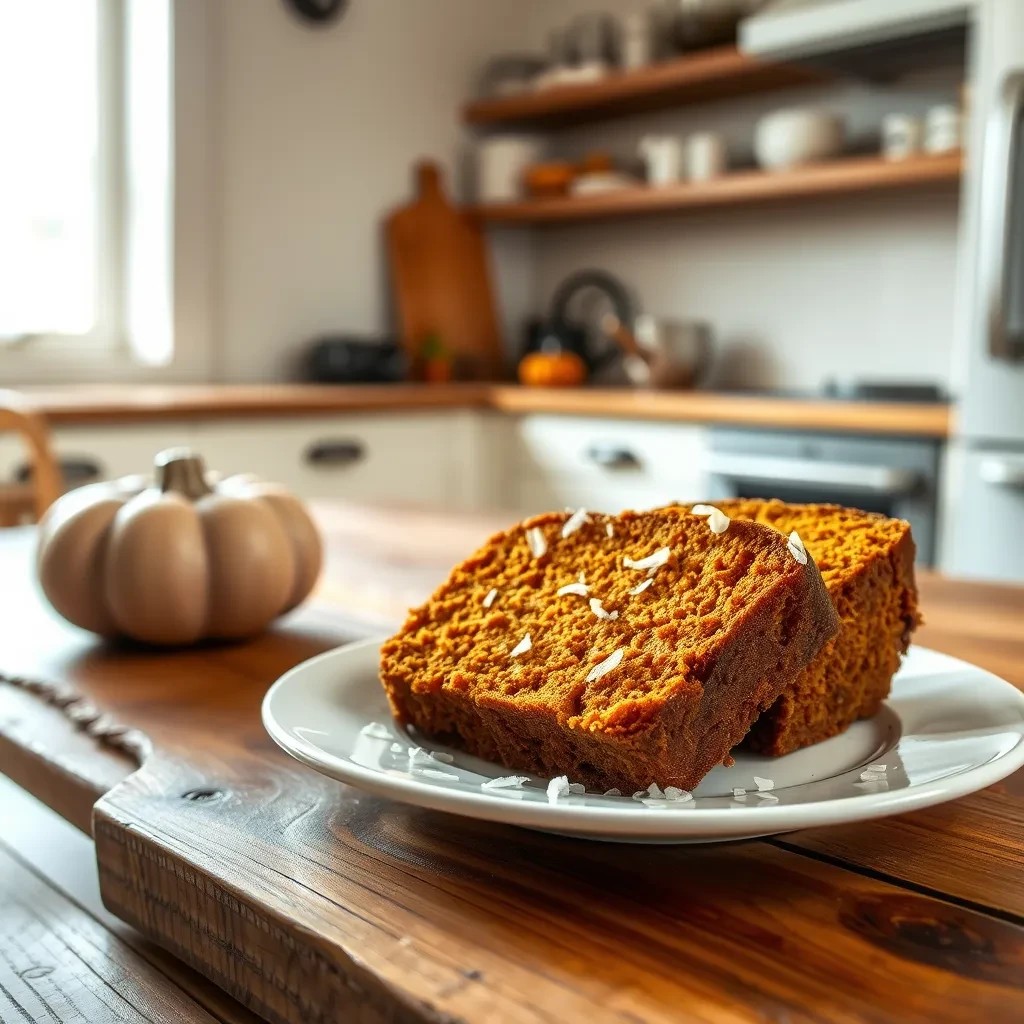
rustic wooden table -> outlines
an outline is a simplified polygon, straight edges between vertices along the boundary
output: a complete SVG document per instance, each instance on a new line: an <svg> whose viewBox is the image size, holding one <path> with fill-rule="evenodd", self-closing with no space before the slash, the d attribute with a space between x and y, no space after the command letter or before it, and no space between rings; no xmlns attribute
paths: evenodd
<svg viewBox="0 0 1024 1024"><path fill-rule="evenodd" d="M494 522L396 511L336 507L319 510L330 548L326 576L315 603L257 641L168 653L104 645L54 619L30 587L32 534L8 530L0 545L0 770L94 838L100 888L107 910L135 927L99 942L115 920L79 901L47 897L39 844L1 851L0 1019L32 1019L27 999L60 986L39 958L83 934L117 954L60 969L102 979L94 988L113 1006L129 987L130 1019L244 1019L244 1010L148 942L157 942L253 1010L274 1021L583 1021L1010 1021L1024 1017L1024 773L956 803L882 821L718 847L629 847L559 838L392 804L323 779L277 752L260 727L259 703L269 683L288 667L320 650L395 623ZM926 620L919 642L979 663L1024 688L1024 589L957 583L927 575L921 582ZM43 939L33 947L9 910L14 905ZM44 1020L68 1020L52 1000ZM19 677L52 684L27 688ZM19 998L22 1014L1 1002Z"/></svg>

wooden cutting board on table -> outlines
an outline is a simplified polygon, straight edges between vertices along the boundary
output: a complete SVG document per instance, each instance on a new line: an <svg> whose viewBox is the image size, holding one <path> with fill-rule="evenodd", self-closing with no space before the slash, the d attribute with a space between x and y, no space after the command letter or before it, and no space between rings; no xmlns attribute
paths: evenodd
<svg viewBox="0 0 1024 1024"><path fill-rule="evenodd" d="M451 355L455 379L494 380L504 377L504 362L486 243L480 224L452 204L445 193L441 170L435 162L423 161L415 169L416 194L412 202L391 212L384 226L402 341L412 365L416 364L426 340L435 334L446 352Z"/></svg>

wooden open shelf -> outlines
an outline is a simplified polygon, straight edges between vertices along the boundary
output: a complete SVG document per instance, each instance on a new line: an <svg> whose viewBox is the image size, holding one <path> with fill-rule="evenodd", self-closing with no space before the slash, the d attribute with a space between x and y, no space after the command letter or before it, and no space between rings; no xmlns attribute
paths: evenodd
<svg viewBox="0 0 1024 1024"><path fill-rule="evenodd" d="M646 186L621 189L598 195L538 199L474 206L470 211L488 223L542 224L591 220L773 202L957 184L962 173L962 154L956 153L936 156L922 156L902 161L887 161L877 157L848 159L812 165L786 172L741 171L704 183L688 183L656 188Z"/></svg>
<svg viewBox="0 0 1024 1024"><path fill-rule="evenodd" d="M558 86L526 94L470 102L463 110L464 122L478 126L498 126L516 124L555 126L628 115L641 112L819 82L825 76L802 67L768 63L743 55L732 45L650 65L635 71L614 72L597 82L581 85Z"/></svg>

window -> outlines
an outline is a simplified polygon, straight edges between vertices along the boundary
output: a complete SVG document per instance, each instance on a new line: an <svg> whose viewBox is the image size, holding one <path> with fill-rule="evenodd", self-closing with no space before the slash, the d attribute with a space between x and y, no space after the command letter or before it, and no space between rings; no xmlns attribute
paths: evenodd
<svg viewBox="0 0 1024 1024"><path fill-rule="evenodd" d="M49 336L113 346L118 340L121 252L120 170L124 161L121 125L121 23L114 0L48 0L44 3L0 0L0 341L22 341Z"/></svg>

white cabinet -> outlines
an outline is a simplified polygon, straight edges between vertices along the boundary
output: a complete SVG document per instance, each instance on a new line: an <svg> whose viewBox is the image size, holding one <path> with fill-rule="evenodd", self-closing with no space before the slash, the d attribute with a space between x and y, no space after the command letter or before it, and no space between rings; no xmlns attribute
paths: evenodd
<svg viewBox="0 0 1024 1024"><path fill-rule="evenodd" d="M708 495L703 462L705 431L699 426L604 419L538 415L513 421L505 496L509 505L524 515L569 506L616 513L625 508L646 508L677 501L701 500Z"/></svg>
<svg viewBox="0 0 1024 1024"><path fill-rule="evenodd" d="M303 498L397 502L464 508L472 491L471 468L461 456L460 415L432 414L365 416L340 415L293 419L287 418L246 419L198 424L194 442L209 466L227 474L246 471L287 486Z"/></svg>

